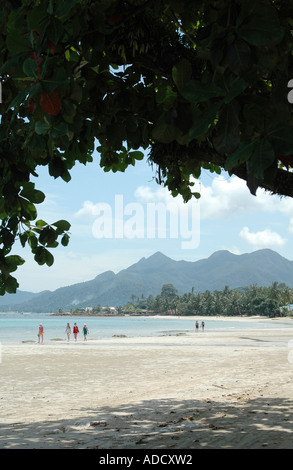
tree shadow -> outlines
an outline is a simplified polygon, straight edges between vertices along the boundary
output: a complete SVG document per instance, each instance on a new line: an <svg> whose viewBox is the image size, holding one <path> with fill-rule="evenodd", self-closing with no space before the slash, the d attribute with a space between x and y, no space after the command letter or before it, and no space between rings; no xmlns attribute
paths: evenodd
<svg viewBox="0 0 293 470"><path fill-rule="evenodd" d="M249 400L239 397L239 402L234 397L233 401L195 400L187 400L161 399L145 400L138 403L125 404L118 407L103 407L92 409L79 409L79 418L24 423L2 424L0 448L26 448L30 449L43 448L83 448L116 449L254 449L262 448L279 449L293 449L292 433L293 429L293 400L277 398L260 398Z"/></svg>

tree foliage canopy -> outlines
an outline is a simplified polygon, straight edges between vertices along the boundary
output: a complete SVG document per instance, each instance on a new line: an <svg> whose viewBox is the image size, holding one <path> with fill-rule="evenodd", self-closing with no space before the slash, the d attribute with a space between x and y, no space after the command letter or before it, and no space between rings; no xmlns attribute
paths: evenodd
<svg viewBox="0 0 293 470"><path fill-rule="evenodd" d="M106 171L124 171L147 153L150 162L156 165L158 182L166 185L174 196L181 194L186 202L194 195L192 179L200 177L202 167L218 174L224 169L246 181L253 195L259 186L279 195L293 196L293 151L292 106L288 100L288 81L293 78L292 55L293 0L131 0L9 0L1 2L0 69L2 92L0 136L1 140L0 179L0 271L0 293L16 291L17 282L10 274L24 261L18 256L9 254L17 236L23 245L29 244L38 263L52 264L53 258L48 248L56 246L60 236L62 245L68 244L69 224L62 220L52 224L37 220L36 205L44 200L44 194L30 181L31 175L37 175L37 167L46 165L52 177L70 181L70 170L76 162L88 163L96 147L100 154L100 165Z"/></svg>
<svg viewBox="0 0 293 470"><path fill-rule="evenodd" d="M275 316L283 316L287 314L291 314L290 305L293 298L293 289L284 284L274 282L268 287L261 287L254 285L237 289L231 289L227 286L221 290L198 292L188 292L182 295L169 296L164 295L163 288L161 294L154 297L142 298L136 297L137 300L135 304L129 302L122 310L135 311L148 311L152 313L184 315L202 315L207 316L220 315L229 316L252 315ZM168 284L169 288L173 285Z"/></svg>

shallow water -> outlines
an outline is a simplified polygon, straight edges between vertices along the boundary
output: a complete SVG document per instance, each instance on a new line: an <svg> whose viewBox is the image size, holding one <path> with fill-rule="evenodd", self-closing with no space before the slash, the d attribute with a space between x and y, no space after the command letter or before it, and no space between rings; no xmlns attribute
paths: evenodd
<svg viewBox="0 0 293 470"><path fill-rule="evenodd" d="M68 321L72 329L75 321L81 331L85 322L89 329L88 340L96 340L109 338L115 335L124 335L128 337L139 337L169 335L181 333L193 333L195 330L195 322L194 318L183 317L169 317L171 318L159 317L88 317L53 316L49 314L22 314L0 313L0 342L5 343L9 342L18 343L24 341L37 341L37 336L39 323L42 323L44 327L44 340L66 340L65 328ZM286 322L279 319L275 321L258 320L254 319L241 322L233 319L217 320L205 317L205 332L222 330L241 329L278 328L287 326L293 328L293 320L291 326ZM81 332L78 335L79 340L83 339Z"/></svg>

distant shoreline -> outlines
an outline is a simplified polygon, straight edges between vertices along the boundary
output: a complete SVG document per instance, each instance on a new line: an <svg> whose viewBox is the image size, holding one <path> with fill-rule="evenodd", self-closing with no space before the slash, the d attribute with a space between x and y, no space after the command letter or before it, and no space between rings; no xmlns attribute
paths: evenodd
<svg viewBox="0 0 293 470"><path fill-rule="evenodd" d="M220 320L235 321L239 320L243 321L260 320L289 321L290 323L293 319L293 315L279 316L274 317L263 315L237 315L233 316L223 315L185 315L171 314L137 313L96 313L80 312L76 313L66 312L59 313L55 312L30 312L8 311L4 312L0 311L0 315L10 314L31 315L42 315L72 317L78 318L83 317L91 318L96 317L110 318L133 317L142 317L164 319L173 319L206 320Z"/></svg>
<svg viewBox="0 0 293 470"><path fill-rule="evenodd" d="M62 313L53 313L49 315L55 316L76 317L101 317L105 318L126 317L143 317L163 319L173 319L206 320L220 320L235 321L239 320L243 321L248 320L248 321L255 320L279 320L284 321L286 320L291 321L293 320L293 316L283 316L273 317L262 315L252 315L250 316L246 315L236 316L216 315L218 316L210 315L178 315L174 314L170 315L138 313L134 314L123 313L121 314L81 313L76 313L64 312Z"/></svg>

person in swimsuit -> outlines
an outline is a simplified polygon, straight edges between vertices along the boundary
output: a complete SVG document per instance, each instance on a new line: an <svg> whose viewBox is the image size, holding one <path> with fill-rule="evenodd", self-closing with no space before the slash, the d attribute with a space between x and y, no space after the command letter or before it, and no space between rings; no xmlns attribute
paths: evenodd
<svg viewBox="0 0 293 470"><path fill-rule="evenodd" d="M76 342L77 340L77 335L79 332L79 331L78 327L76 323L74 323L73 332L75 340Z"/></svg>
<svg viewBox="0 0 293 470"><path fill-rule="evenodd" d="M68 341L69 342L70 340L71 328L69 323L68 322L65 330L65 331L67 335Z"/></svg>
<svg viewBox="0 0 293 470"><path fill-rule="evenodd" d="M43 343L44 328L42 324L40 324L39 326L38 339L39 344L40 342Z"/></svg>
<svg viewBox="0 0 293 470"><path fill-rule="evenodd" d="M87 328L86 324L84 324L83 329L84 341L87 341L87 335L89 332L88 328Z"/></svg>

